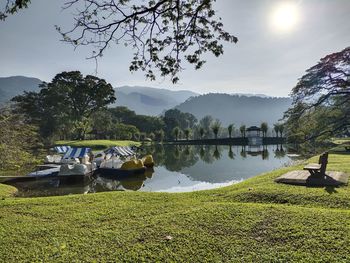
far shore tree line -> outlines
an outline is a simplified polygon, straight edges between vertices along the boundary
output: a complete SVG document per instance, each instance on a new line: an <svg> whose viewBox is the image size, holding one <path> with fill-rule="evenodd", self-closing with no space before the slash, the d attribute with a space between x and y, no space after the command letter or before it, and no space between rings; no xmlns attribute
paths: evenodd
<svg viewBox="0 0 350 263"><path fill-rule="evenodd" d="M104 80L90 75L84 76L78 71L58 73L50 83L41 83L39 92L26 92L13 98L11 107L13 114L22 115L26 124L36 127L40 136L45 139L46 144L52 143L56 140L111 139L115 140L156 141L187 139L200 139L246 137L246 126L242 124L238 131L233 123L224 128L219 120L207 115L198 121L194 115L174 109L167 110L162 116L152 116L140 115L124 106L108 107L117 100L112 86ZM275 124L274 129L276 137L283 135L283 124ZM269 130L268 124L264 121L260 127L264 138Z"/></svg>

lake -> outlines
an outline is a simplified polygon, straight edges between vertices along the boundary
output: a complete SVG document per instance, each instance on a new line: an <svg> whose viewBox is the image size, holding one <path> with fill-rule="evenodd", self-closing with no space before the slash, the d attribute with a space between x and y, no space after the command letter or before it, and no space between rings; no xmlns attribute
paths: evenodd
<svg viewBox="0 0 350 263"><path fill-rule="evenodd" d="M144 148L142 154L152 154L156 164L153 170L149 170L143 175L133 176L120 180L113 178L104 178L96 174L93 178L89 179L74 181L69 181L56 178L50 178L27 182L19 182L11 184L18 188L18 197L64 195L82 193L90 193L110 191L125 191L170 192L185 192L203 190L217 188L240 182L256 175L289 165L293 162L282 145L256 146L222 146L206 145L202 146L198 145L152 145Z"/></svg>

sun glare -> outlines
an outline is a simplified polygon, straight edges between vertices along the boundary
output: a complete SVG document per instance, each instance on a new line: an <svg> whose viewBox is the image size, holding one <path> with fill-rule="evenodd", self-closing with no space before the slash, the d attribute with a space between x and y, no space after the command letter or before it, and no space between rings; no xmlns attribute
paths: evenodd
<svg viewBox="0 0 350 263"><path fill-rule="evenodd" d="M297 4L292 2L284 2L279 4L274 8L272 12L270 21L272 29L275 31L280 32L287 32L291 31L295 28L298 23L300 18L299 15L299 9Z"/></svg>

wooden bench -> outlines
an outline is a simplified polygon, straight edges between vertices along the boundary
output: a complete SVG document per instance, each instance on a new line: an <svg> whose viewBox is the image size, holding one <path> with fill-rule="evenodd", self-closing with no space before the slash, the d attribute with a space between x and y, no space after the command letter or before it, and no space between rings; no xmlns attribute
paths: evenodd
<svg viewBox="0 0 350 263"><path fill-rule="evenodd" d="M313 176L324 176L325 174L328 161L328 152L325 152L321 155L320 155L318 164L316 164L312 163L307 165L302 169L307 170L308 170L312 177Z"/></svg>

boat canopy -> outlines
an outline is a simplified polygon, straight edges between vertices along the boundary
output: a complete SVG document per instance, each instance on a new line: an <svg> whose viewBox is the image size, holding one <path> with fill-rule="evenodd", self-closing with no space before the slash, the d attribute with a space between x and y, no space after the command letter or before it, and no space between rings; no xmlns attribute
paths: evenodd
<svg viewBox="0 0 350 263"><path fill-rule="evenodd" d="M91 148L71 148L65 153L66 154L62 157L66 159L69 158L82 158L86 156L87 154L91 152Z"/></svg>
<svg viewBox="0 0 350 263"><path fill-rule="evenodd" d="M69 146L58 146L54 147L54 150L59 154L63 154L67 152L71 147Z"/></svg>
<svg viewBox="0 0 350 263"><path fill-rule="evenodd" d="M109 154L116 155L124 157L131 156L135 155L135 153L130 147L126 146L125 147L119 146L115 146L110 148L105 151L105 154Z"/></svg>

